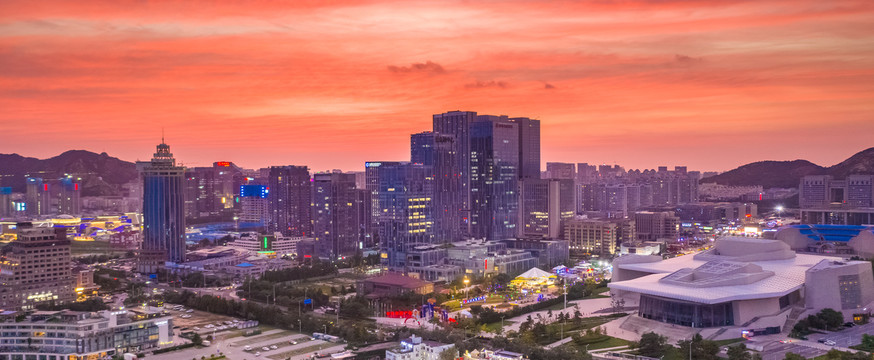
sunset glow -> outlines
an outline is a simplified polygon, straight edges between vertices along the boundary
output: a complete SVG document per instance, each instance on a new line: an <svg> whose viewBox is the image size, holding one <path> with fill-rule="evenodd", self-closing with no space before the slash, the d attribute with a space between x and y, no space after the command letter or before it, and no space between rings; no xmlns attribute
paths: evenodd
<svg viewBox="0 0 874 360"><path fill-rule="evenodd" d="M542 161L617 163L629 168L652 168L658 165L686 165L695 170L726 170L751 161L805 159L829 166L873 144L874 123L874 4L870 1L606 1L584 2L462 1L295 1L185 2L109 1L7 1L0 3L0 152L45 158L73 148L102 152L130 161L149 158L164 131L176 157L188 165L206 165L222 159L250 168L284 164L306 165L315 170L361 170L365 160L409 160L409 134L431 129L431 115L455 109L542 119Z"/></svg>

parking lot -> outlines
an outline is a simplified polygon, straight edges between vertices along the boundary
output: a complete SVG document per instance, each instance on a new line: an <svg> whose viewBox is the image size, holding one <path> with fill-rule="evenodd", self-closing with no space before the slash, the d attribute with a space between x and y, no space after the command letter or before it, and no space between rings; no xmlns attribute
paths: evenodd
<svg viewBox="0 0 874 360"><path fill-rule="evenodd" d="M215 343L205 347L188 349L156 355L149 355L149 359L164 360L174 360L197 359L203 356L220 352L226 355L228 359L239 360L267 359L274 360L283 360L288 358L297 359L306 359L316 352L331 353L340 352L345 348L345 344L331 343L320 340L313 340L310 336L290 331L277 329L270 329L257 336L245 337L241 333L227 332L217 334Z"/></svg>
<svg viewBox="0 0 874 360"><path fill-rule="evenodd" d="M811 347L810 347L796 343L786 343L774 342L774 343L767 345L762 353L763 357L763 360L782 360L788 352L794 353L802 356L808 359L823 355L828 351Z"/></svg>
<svg viewBox="0 0 874 360"><path fill-rule="evenodd" d="M825 334L821 334L815 333L808 336L809 341L813 341L830 340L835 342L835 346L848 348L847 347L861 344L863 334L874 334L874 323L865 324L849 327L837 332L833 332Z"/></svg>

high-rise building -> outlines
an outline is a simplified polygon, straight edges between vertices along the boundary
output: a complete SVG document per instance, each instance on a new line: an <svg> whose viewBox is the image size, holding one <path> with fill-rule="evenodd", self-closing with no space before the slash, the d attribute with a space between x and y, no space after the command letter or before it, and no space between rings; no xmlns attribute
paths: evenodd
<svg viewBox="0 0 874 360"><path fill-rule="evenodd" d="M653 241L663 239L676 240L678 236L679 232L680 219L672 211L656 212L643 211L634 213L633 217L635 224L635 233L639 241Z"/></svg>
<svg viewBox="0 0 874 360"><path fill-rule="evenodd" d="M448 135L452 135L454 138L457 168L459 172L460 182L461 204L462 212L460 221L463 235L468 234L471 220L471 147L471 125L477 120L477 113L468 111L452 111L433 115L433 132Z"/></svg>
<svg viewBox="0 0 874 360"><path fill-rule="evenodd" d="M308 168L304 166L272 166L269 173L269 202L270 220L268 228L272 232L277 231L288 236L312 236L312 213L311 209L312 197L312 185Z"/></svg>
<svg viewBox="0 0 874 360"><path fill-rule="evenodd" d="M48 215L53 213L51 203L51 195L52 185L40 178L28 177L26 180L26 191L25 200L27 205L26 208L27 215L33 216Z"/></svg>
<svg viewBox="0 0 874 360"><path fill-rule="evenodd" d="M71 272L70 242L66 237L66 230L59 228L34 228L31 223L17 223L18 238L9 245L0 264L0 308L8 310L31 309L37 304L53 302L59 304L75 300L75 279Z"/></svg>
<svg viewBox="0 0 874 360"><path fill-rule="evenodd" d="M379 210L377 224L383 265L396 269L404 269L407 265L406 252L414 246L434 243L432 212L433 181L431 177L432 173L430 166L408 163L382 163L379 167L376 193Z"/></svg>
<svg viewBox="0 0 874 360"><path fill-rule="evenodd" d="M12 187L0 187L0 217L12 216L14 212L14 201L12 195Z"/></svg>
<svg viewBox="0 0 874 360"><path fill-rule="evenodd" d="M57 187L57 213L60 214L77 215L81 213L80 186L72 177L68 177L59 179L59 183Z"/></svg>
<svg viewBox="0 0 874 360"><path fill-rule="evenodd" d="M518 236L525 238L539 238L560 239L562 230L562 221L572 218L575 214L574 193L573 179L521 179L520 184L520 192L519 225Z"/></svg>
<svg viewBox="0 0 874 360"><path fill-rule="evenodd" d="M591 219L579 217L564 221L564 237L569 243L571 253L577 255L597 255L601 257L609 257L615 255L623 242L632 242L636 241L634 230L634 221L627 219Z"/></svg>
<svg viewBox="0 0 874 360"><path fill-rule="evenodd" d="M166 262L180 263L185 261L186 250L185 241L186 226L184 208L184 180L185 168L177 165L168 145L161 141L151 161L136 162L143 181L143 241L139 256L138 270L142 273L154 273Z"/></svg>
<svg viewBox="0 0 874 360"><path fill-rule="evenodd" d="M518 124L519 169L518 170L520 178L536 179L540 178L541 165L540 150L540 120L536 120L522 117L510 118L507 120Z"/></svg>
<svg viewBox="0 0 874 360"><path fill-rule="evenodd" d="M361 240L361 231L365 231L363 224L359 224L361 217L359 211L371 212L371 208L365 208L359 204L359 191L356 187L356 181L355 174L333 172L331 173L317 173L313 175L313 237L315 241L316 254L321 258L332 259L353 255L365 247Z"/></svg>
<svg viewBox="0 0 874 360"><path fill-rule="evenodd" d="M270 216L268 195L269 197L269 190L266 185L248 184L246 185L241 185L239 189L239 197L241 205L241 210L240 221L247 223L259 223L262 227L268 223Z"/></svg>
<svg viewBox="0 0 874 360"><path fill-rule="evenodd" d="M186 182L186 214L187 218L210 217L215 217L225 214L230 214L236 203L236 194L243 182L242 170L231 162L223 161L214 163L212 167L198 167L187 169L185 174Z"/></svg>
<svg viewBox="0 0 874 360"><path fill-rule="evenodd" d="M455 140L454 136L441 134L433 132L425 132L411 135L411 162L431 166L434 192L432 197L434 229L435 241L445 243L461 240L463 233L463 221L462 198L466 196L462 191L461 171L458 166Z"/></svg>
<svg viewBox="0 0 874 360"><path fill-rule="evenodd" d="M509 122L506 116L480 115L472 125L470 130L471 142L470 162L471 166L471 213L470 232L472 237L499 240L513 238L517 234L519 195L518 191L519 169L519 122Z"/></svg>
<svg viewBox="0 0 874 360"><path fill-rule="evenodd" d="M575 164L571 163L546 162L546 170L549 175L549 178L556 179L569 179L574 180L576 176Z"/></svg>

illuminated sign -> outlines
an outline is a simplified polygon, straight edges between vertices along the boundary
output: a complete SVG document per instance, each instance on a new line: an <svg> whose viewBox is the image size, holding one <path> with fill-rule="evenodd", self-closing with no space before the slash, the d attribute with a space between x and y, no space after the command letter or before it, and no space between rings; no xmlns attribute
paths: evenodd
<svg viewBox="0 0 874 360"><path fill-rule="evenodd" d="M382 165L381 162L366 162L365 165L365 167L369 168L374 167L378 167Z"/></svg>
<svg viewBox="0 0 874 360"><path fill-rule="evenodd" d="M216 162L215 161L214 166L219 167L230 167L231 163L232 162L223 161L221 162Z"/></svg>

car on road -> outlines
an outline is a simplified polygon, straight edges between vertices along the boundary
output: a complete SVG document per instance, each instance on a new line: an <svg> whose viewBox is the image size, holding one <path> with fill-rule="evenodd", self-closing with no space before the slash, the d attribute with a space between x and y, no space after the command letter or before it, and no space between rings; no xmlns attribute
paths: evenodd
<svg viewBox="0 0 874 360"><path fill-rule="evenodd" d="M196 326L192 329L196 331L201 329L199 328L201 327L196 327Z"/></svg>
<svg viewBox="0 0 874 360"><path fill-rule="evenodd" d="M212 328L215 326L211 324L208 324L204 327L207 328Z"/></svg>
<svg viewBox="0 0 874 360"><path fill-rule="evenodd" d="M254 355L257 357L258 357L262 354L260 352L256 352Z"/></svg>
<svg viewBox="0 0 874 360"><path fill-rule="evenodd" d="M794 342L790 339L783 339L785 340L780 340L780 343L784 343L783 344L787 343L791 343Z"/></svg>
<svg viewBox="0 0 874 360"><path fill-rule="evenodd" d="M244 347L244 351L250 351L254 349L252 347L247 345L247 346Z"/></svg>
<svg viewBox="0 0 874 360"><path fill-rule="evenodd" d="M270 349L273 349L274 350L278 348L276 345L272 345L271 344Z"/></svg>
<svg viewBox="0 0 874 360"><path fill-rule="evenodd" d="M263 351L269 351L270 349L269 347L265 346L261 348Z"/></svg>
<svg viewBox="0 0 874 360"><path fill-rule="evenodd" d="M188 313L193 313L193 310L191 309L189 309L184 312Z"/></svg>
<svg viewBox="0 0 874 360"><path fill-rule="evenodd" d="M290 344L295 345L299 344L298 343L297 341L292 340L291 339Z"/></svg>
<svg viewBox="0 0 874 360"><path fill-rule="evenodd" d="M826 345L831 346L835 346L836 344L836 342L832 340L827 340L823 343Z"/></svg>
<svg viewBox="0 0 874 360"><path fill-rule="evenodd" d="M852 327L856 325L856 324L852 322L848 322L844 324L844 327Z"/></svg>

